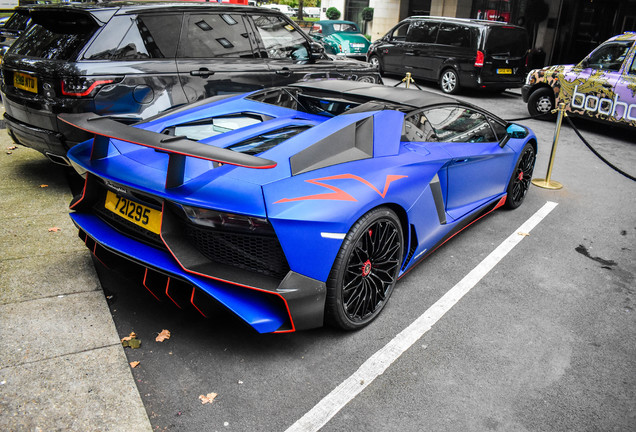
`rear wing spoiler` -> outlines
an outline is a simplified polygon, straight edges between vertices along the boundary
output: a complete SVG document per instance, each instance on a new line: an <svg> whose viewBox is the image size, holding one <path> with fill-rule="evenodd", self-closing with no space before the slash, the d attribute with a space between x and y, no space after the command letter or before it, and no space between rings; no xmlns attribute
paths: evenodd
<svg viewBox="0 0 636 432"><path fill-rule="evenodd" d="M274 161L198 142L183 136L172 136L146 130L118 122L108 117L104 117L94 113L82 113L76 114L65 113L57 115L60 120L87 132L95 134L90 159L95 160L107 157L111 138L154 149L169 154L168 171L166 181L166 188L174 188L183 184L186 158L191 157L242 167L257 169L268 169L273 168L277 165Z"/></svg>

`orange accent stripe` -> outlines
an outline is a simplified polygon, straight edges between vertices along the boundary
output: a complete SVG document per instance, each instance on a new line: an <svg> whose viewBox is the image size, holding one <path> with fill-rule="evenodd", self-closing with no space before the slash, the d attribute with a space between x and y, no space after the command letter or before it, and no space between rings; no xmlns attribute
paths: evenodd
<svg viewBox="0 0 636 432"><path fill-rule="evenodd" d="M193 285L192 290L191 298L190 300L193 307L205 318L207 318L207 316L195 305L194 300L194 296L196 288Z"/></svg>
<svg viewBox="0 0 636 432"><path fill-rule="evenodd" d="M166 286L166 290L165 293L168 298L180 309L182 309L180 305L169 295L169 287L171 278L169 276L168 279Z"/></svg>

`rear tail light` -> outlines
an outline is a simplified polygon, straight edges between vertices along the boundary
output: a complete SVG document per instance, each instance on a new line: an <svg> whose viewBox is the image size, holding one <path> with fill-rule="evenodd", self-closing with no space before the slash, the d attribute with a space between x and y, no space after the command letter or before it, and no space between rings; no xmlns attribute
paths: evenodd
<svg viewBox="0 0 636 432"><path fill-rule="evenodd" d="M342 45L339 44L338 46L339 50L339 52L343 52Z"/></svg>
<svg viewBox="0 0 636 432"><path fill-rule="evenodd" d="M476 67L483 67L484 65L484 56L483 52L478 50L476 54L476 59L474 65Z"/></svg>
<svg viewBox="0 0 636 432"><path fill-rule="evenodd" d="M313 25L312 30L312 32L322 33L322 29L320 25Z"/></svg>
<svg viewBox="0 0 636 432"><path fill-rule="evenodd" d="M61 79L61 91L63 96L80 97L88 97L93 96L98 92L101 87L115 82L121 80L121 78L105 77L70 77Z"/></svg>
<svg viewBox="0 0 636 432"><path fill-rule="evenodd" d="M187 216L193 223L224 231L245 232L267 235L272 235L274 232L273 228L267 219L258 217L221 212L213 210L182 205L183 210Z"/></svg>

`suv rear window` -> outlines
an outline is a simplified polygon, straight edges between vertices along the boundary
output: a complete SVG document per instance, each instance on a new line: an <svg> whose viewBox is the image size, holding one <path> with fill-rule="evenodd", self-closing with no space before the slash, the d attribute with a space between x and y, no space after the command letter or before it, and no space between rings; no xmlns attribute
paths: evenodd
<svg viewBox="0 0 636 432"><path fill-rule="evenodd" d="M24 30L27 26L29 19L28 12L17 11L8 19L4 26L0 30L17 30L15 31Z"/></svg>
<svg viewBox="0 0 636 432"><path fill-rule="evenodd" d="M80 50L92 36L98 27L96 23L88 16L84 14L64 13L52 11L45 11L33 15L34 25L20 38L10 48L11 53L44 59L69 60L74 60Z"/></svg>
<svg viewBox="0 0 636 432"><path fill-rule="evenodd" d="M114 16L84 54L84 59L95 60L128 60L152 58L175 58L182 18L181 14L166 15L130 16L132 15Z"/></svg>
<svg viewBox="0 0 636 432"><path fill-rule="evenodd" d="M527 34L525 30L519 28L507 27L492 27L488 34L485 49L488 55L492 56L515 57L523 57L526 53L529 47Z"/></svg>

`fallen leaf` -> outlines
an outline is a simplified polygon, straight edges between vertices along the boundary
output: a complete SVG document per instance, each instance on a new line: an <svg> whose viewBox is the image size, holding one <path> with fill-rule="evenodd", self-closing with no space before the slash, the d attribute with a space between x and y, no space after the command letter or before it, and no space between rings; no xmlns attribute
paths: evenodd
<svg viewBox="0 0 636 432"><path fill-rule="evenodd" d="M131 332L129 336L122 338L121 341L123 347L129 347L135 349L140 348L141 342L137 337L136 333L132 332Z"/></svg>
<svg viewBox="0 0 636 432"><path fill-rule="evenodd" d="M44 184L42 184L38 187L42 188L46 188L50 185Z"/></svg>
<svg viewBox="0 0 636 432"><path fill-rule="evenodd" d="M202 402L202 404L211 404L215 401L213 400L219 395L216 393L209 393L206 395L200 395L199 398Z"/></svg>
<svg viewBox="0 0 636 432"><path fill-rule="evenodd" d="M48 229L48 232L57 232L62 230L58 227L52 227Z"/></svg>
<svg viewBox="0 0 636 432"><path fill-rule="evenodd" d="M128 336L121 339L121 342L127 341L131 341L130 340L137 337L136 333L135 332L131 332Z"/></svg>
<svg viewBox="0 0 636 432"><path fill-rule="evenodd" d="M13 145L15 146L11 146L7 147L7 150L13 150L17 149L17 146Z"/></svg>
<svg viewBox="0 0 636 432"><path fill-rule="evenodd" d="M7 155L11 155L13 153L11 151L7 151L6 153Z"/></svg>
<svg viewBox="0 0 636 432"><path fill-rule="evenodd" d="M519 233L517 234L525 237L526 236L530 236L530 234L529 233L521 232L517 232Z"/></svg>
<svg viewBox="0 0 636 432"><path fill-rule="evenodd" d="M133 361L129 363L132 368L136 368L140 363L140 361Z"/></svg>
<svg viewBox="0 0 636 432"><path fill-rule="evenodd" d="M163 329L158 335L155 340L157 341L155 342L162 342L170 338L171 335L169 330Z"/></svg>

